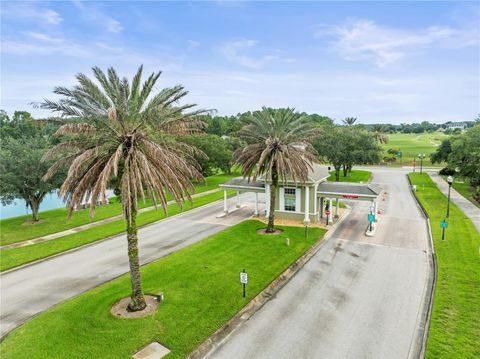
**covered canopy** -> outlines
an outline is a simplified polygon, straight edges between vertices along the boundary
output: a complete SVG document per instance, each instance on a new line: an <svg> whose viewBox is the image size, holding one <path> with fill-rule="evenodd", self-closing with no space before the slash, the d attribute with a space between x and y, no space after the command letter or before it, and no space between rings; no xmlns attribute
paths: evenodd
<svg viewBox="0 0 480 359"><path fill-rule="evenodd" d="M383 189L379 186L374 184L355 184L351 183L331 182L321 182L317 188L317 194L323 196L329 197L350 199L367 200L371 201L376 199L383 193Z"/></svg>

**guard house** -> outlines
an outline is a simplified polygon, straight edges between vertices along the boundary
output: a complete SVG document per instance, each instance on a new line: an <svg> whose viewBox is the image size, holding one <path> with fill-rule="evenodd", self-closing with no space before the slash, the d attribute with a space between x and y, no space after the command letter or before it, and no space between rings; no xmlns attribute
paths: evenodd
<svg viewBox="0 0 480 359"><path fill-rule="evenodd" d="M274 210L276 218L296 220L305 224L316 223L326 214L325 210L328 206L328 222L333 223L333 217L338 215L339 209L339 204L342 199L372 201L372 213L378 213L378 200L383 191L379 186L372 184L365 184L333 182L326 181L329 176L328 166L314 164L308 175L308 179L303 183L296 183L292 180L288 180L284 183L280 182L277 191L276 201ZM255 192L255 215L259 216L258 199L258 193L265 193L265 217L269 216L270 194L271 188L270 184L262 179L258 179L254 182L240 177L227 181L219 186L224 189L224 216L230 212L227 205L227 190L237 190L237 207L241 207L238 195L242 192ZM333 199L336 199L336 205L333 209Z"/></svg>

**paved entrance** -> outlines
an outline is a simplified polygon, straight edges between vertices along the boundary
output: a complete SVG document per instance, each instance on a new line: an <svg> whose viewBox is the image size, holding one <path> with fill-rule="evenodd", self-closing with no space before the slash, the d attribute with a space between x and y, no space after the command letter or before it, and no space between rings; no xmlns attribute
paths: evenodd
<svg viewBox="0 0 480 359"><path fill-rule="evenodd" d="M210 354L207 358L273 358L277 359L304 358L376 358L403 359L408 358L416 331L423 296L425 292L428 275L427 255L424 250L428 239L425 223L409 190L408 182L403 171L373 169L374 175L373 181L380 184L388 192L389 198L379 203L383 216L381 229L374 238L364 237L364 220L369 209L369 202L352 202L353 210L350 218L342 223L329 241L283 289L245 324L241 327L216 351Z"/></svg>

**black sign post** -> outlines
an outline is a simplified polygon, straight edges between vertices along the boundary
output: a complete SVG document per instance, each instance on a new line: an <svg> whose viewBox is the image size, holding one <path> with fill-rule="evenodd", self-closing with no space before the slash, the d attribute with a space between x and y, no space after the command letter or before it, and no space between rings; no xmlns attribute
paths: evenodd
<svg viewBox="0 0 480 359"><path fill-rule="evenodd" d="M243 270L240 274L240 281L243 285L243 297L245 300L246 296L246 285L248 282L248 275L245 271L245 269L243 269Z"/></svg>

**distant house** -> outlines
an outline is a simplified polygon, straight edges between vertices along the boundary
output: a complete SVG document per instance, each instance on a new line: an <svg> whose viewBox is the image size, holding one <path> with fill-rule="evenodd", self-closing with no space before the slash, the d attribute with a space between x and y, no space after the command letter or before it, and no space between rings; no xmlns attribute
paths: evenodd
<svg viewBox="0 0 480 359"><path fill-rule="evenodd" d="M339 204L342 199L371 201L375 213L377 213L378 201L383 191L379 186L367 183L363 184L342 182L327 182L329 172L327 166L314 165L305 183L296 183L290 179L278 186L275 206L274 210L276 218L291 220L301 222L306 225L310 223L317 223L323 218L328 217L331 224L334 216L338 215ZM259 217L258 200L258 193L265 193L265 217L269 214L270 195L271 187L269 182L259 179L255 182L242 178L236 178L219 185L225 190L224 211L226 216L230 211L227 206L227 190L236 190L238 194L242 192L256 192L255 207L255 215ZM332 204L335 198L337 204L334 209ZM237 199L237 207L241 206Z"/></svg>
<svg viewBox="0 0 480 359"><path fill-rule="evenodd" d="M458 129L462 130L466 128L467 124L464 122L452 122L447 125L447 129L452 130Z"/></svg>

